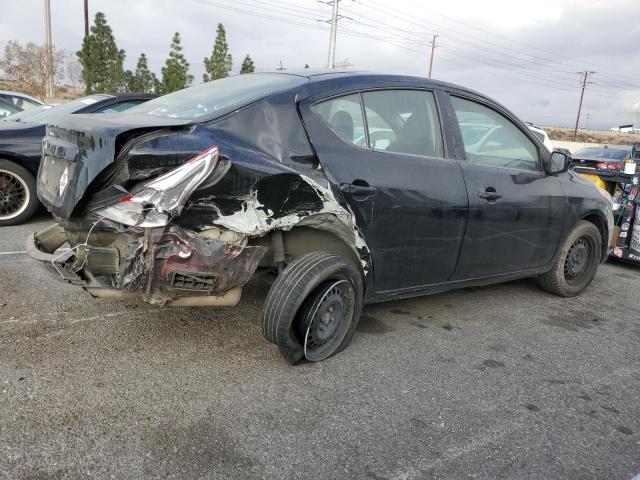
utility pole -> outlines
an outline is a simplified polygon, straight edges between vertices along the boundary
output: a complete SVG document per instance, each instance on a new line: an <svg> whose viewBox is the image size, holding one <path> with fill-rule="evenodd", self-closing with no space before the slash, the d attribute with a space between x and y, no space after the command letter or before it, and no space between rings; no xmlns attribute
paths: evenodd
<svg viewBox="0 0 640 480"><path fill-rule="evenodd" d="M53 51L51 27L51 19L50 0L44 0L44 19L45 41L45 47L47 55L47 59L48 69L47 67L48 75L46 89L46 94L47 98L53 98L55 95L55 90L53 70Z"/></svg>
<svg viewBox="0 0 640 480"><path fill-rule="evenodd" d="M279 63L279 67L275 70L282 71L286 70L286 69L283 65L282 61L280 59Z"/></svg>
<svg viewBox="0 0 640 480"><path fill-rule="evenodd" d="M589 122L591 115L592 114L587 113L586 116L586 120L585 129L588 129Z"/></svg>
<svg viewBox="0 0 640 480"><path fill-rule="evenodd" d="M333 69L335 66L336 35L337 33L338 11L339 1L341 0L332 0L331 4L332 6L332 10L331 27L329 48L327 66L328 69Z"/></svg>
<svg viewBox="0 0 640 480"><path fill-rule="evenodd" d="M436 44L436 39L439 35L434 34L433 37L431 44L431 54L430 58L429 67L428 78L432 78L432 69Z"/></svg>
<svg viewBox="0 0 640 480"><path fill-rule="evenodd" d="M579 122L582 106L584 95L585 89L587 85L593 83L587 81L591 75L597 73L594 71L585 71L581 72L577 72L578 74L583 76L581 89L581 93L580 98L578 111L574 130L573 141L576 141L576 139Z"/></svg>
<svg viewBox="0 0 640 480"><path fill-rule="evenodd" d="M88 4L88 0L84 0L84 19L85 36L86 38L89 34L89 23Z"/></svg>

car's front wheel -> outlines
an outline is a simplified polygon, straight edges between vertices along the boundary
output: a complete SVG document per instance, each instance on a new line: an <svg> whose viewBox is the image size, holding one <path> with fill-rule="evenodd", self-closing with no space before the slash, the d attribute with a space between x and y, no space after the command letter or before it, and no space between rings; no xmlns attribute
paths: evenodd
<svg viewBox="0 0 640 480"><path fill-rule="evenodd" d="M322 360L340 351L350 342L358 323L362 306L363 292L363 283L361 273L348 261L337 255L321 252L314 252L302 256L290 263L274 282L267 296L264 309L262 327L264 337L278 346L281 353L289 363L293 364L305 358L311 361Z"/></svg>
<svg viewBox="0 0 640 480"><path fill-rule="evenodd" d="M24 168L12 162L6 160L0 159L0 226L16 225L22 223L30 218L35 212L39 205L39 202L36 195L36 183L32 174Z"/></svg>
<svg viewBox="0 0 640 480"><path fill-rule="evenodd" d="M542 288L557 295L565 297L571 297L579 294L590 284L596 273L600 262L602 251L602 241L600 232L594 224L582 220L574 229L563 244L552 269L545 274L539 277L539 282Z"/></svg>

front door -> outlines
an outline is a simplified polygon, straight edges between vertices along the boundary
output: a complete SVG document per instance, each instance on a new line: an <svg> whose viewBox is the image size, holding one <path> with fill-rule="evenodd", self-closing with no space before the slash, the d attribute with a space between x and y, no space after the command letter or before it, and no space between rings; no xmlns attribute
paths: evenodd
<svg viewBox="0 0 640 480"><path fill-rule="evenodd" d="M545 173L541 162L539 146L513 122L500 112L475 100L449 96L458 123L466 158L462 168L469 199L469 219L457 269L453 280L464 280L523 271L543 267L551 261L560 242L566 199L558 178Z"/></svg>
<svg viewBox="0 0 640 480"><path fill-rule="evenodd" d="M355 215L357 224L372 254L374 290L379 293L399 291L447 281L454 271L462 242L467 216L467 196L459 161L446 158L437 105L433 93L428 91L396 89L354 93L322 101L301 103L300 107L312 144L331 183L337 187Z"/></svg>

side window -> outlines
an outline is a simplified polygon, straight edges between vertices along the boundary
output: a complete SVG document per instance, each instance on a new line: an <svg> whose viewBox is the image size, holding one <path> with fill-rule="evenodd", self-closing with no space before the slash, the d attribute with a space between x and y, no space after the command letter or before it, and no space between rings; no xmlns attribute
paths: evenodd
<svg viewBox="0 0 640 480"><path fill-rule="evenodd" d="M99 110L95 113L108 113L121 112L133 107L139 104L144 102L144 100L132 100L130 101L126 101L119 103L114 104Z"/></svg>
<svg viewBox="0 0 640 480"><path fill-rule="evenodd" d="M413 90L383 90L363 93L371 149L396 153L434 157L444 157L442 135L434 97L432 92Z"/></svg>
<svg viewBox="0 0 640 480"><path fill-rule="evenodd" d="M13 111L8 105L4 105L3 102L0 102L0 118L8 116L14 113L14 109Z"/></svg>
<svg viewBox="0 0 640 480"><path fill-rule="evenodd" d="M333 131L345 140L359 146L366 146L366 139L360 97L358 94L352 94L323 102L312 106L312 110L320 115L329 125Z"/></svg>
<svg viewBox="0 0 640 480"><path fill-rule="evenodd" d="M538 151L534 143L509 120L504 116L489 108L475 102L452 96L450 98L454 108L463 139L467 159L473 163L499 167L536 171L542 171Z"/></svg>

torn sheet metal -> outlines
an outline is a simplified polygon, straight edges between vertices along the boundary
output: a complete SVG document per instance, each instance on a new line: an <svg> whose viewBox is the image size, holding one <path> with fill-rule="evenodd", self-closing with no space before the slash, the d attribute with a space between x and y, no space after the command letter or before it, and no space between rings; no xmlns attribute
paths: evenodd
<svg viewBox="0 0 640 480"><path fill-rule="evenodd" d="M78 233L76 238L71 238L72 249L64 249L64 255L55 252L62 240L51 243L53 251L47 251L46 245L34 238L34 245L42 254L41 260L62 282L74 277L83 286L95 292L101 289L115 290L138 295L147 302L155 304L164 304L180 298L188 298L216 296L242 286L250 280L267 249L261 246L247 246L245 237L232 232L210 231L197 234L175 225L168 228L152 228L146 229L126 228L104 219L99 219L92 224L90 233Z"/></svg>
<svg viewBox="0 0 640 480"><path fill-rule="evenodd" d="M305 225L330 231L336 230L330 227L322 228L328 215L333 216L345 226L350 234L340 236L354 248L360 258L365 275L370 269L369 249L358 231L353 213L343 207L336 199L327 182L325 186L304 174L287 175L287 184L280 187L279 191L287 193L283 198L274 199L272 195L266 196L258 187L246 195L234 199L237 203L237 209L230 211L219 206L219 199L214 196L201 198L190 204L190 208L211 208L216 214L211 220L212 224L252 237L259 237L276 230L286 231L298 225ZM298 193L302 191L313 192L312 197L307 193L304 197ZM294 195L298 195L297 201L289 202ZM273 184L264 187L275 190ZM314 223L313 218L323 219ZM230 204L227 197L225 204Z"/></svg>

